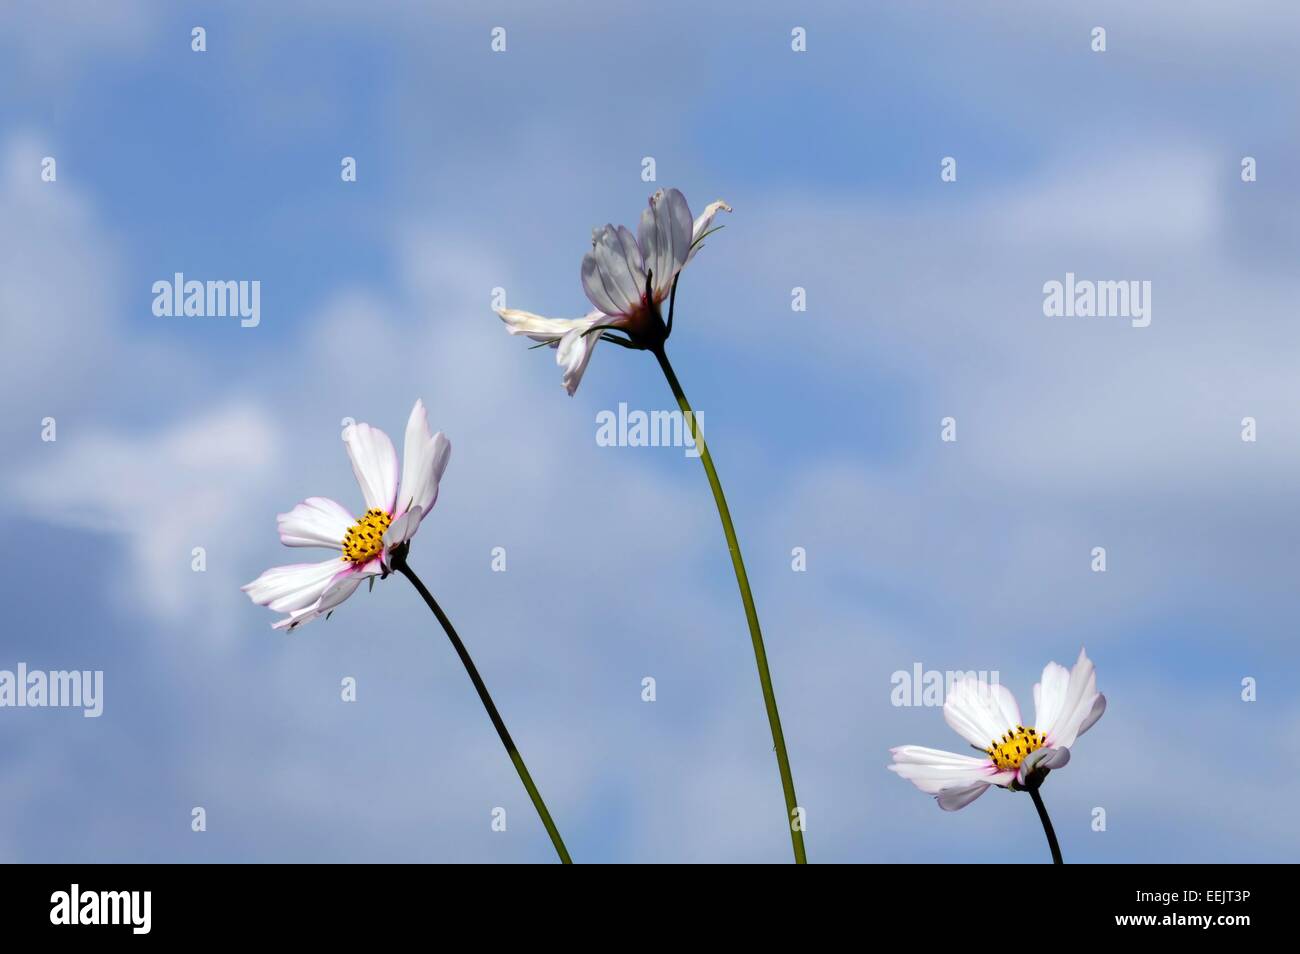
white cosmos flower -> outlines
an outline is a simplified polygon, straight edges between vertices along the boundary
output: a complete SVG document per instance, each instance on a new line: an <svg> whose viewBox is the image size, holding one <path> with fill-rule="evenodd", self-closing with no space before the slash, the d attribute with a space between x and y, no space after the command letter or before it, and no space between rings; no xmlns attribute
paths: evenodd
<svg viewBox="0 0 1300 954"><path fill-rule="evenodd" d="M277 518L281 542L290 547L325 547L342 553L322 562L273 567L242 588L255 603L289 615L274 624L274 629L294 628L332 610L350 596L364 580L387 574L390 551L410 540L437 499L440 480L449 459L450 443L441 432L431 435L423 402L417 400L408 419L400 481L397 456L392 442L384 432L365 423L348 426L343 437L367 510L359 520L340 504L328 498L312 496Z"/></svg>
<svg viewBox="0 0 1300 954"><path fill-rule="evenodd" d="M956 680L944 704L944 716L950 727L985 755L981 758L910 745L892 748L893 762L889 768L928 794L934 795L943 810L955 811L971 803L992 785L1022 790L1032 775L1065 766L1070 758L1070 746L1100 718L1106 708L1105 696L1097 692L1094 665L1082 649L1076 663L1070 670L1052 661L1044 668L1041 681L1032 688L1036 713L1032 727L1023 724L1016 698L1005 687L969 678Z"/></svg>
<svg viewBox="0 0 1300 954"><path fill-rule="evenodd" d="M593 230L592 248L582 259L581 277L585 293L595 308L582 318L566 319L547 318L525 311L510 308L496 310L512 335L521 334L557 349L557 362L563 370L562 384L570 395L575 392L604 328L623 330L633 342L641 341L663 323L658 308L670 294L677 276L698 250L698 242L706 235L717 212L732 210L724 201L713 201L698 218L693 219L685 197L678 189L660 190L650 197L648 208L642 213L636 237L626 227L609 224ZM647 273L651 279L647 295Z"/></svg>

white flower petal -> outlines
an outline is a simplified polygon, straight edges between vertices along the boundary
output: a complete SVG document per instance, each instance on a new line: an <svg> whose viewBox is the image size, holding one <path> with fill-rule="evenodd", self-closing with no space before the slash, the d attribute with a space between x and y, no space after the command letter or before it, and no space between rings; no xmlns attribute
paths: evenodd
<svg viewBox="0 0 1300 954"><path fill-rule="evenodd" d="M610 263L616 276L621 276L625 268L630 293L629 297L634 310L642 302L646 285L645 264L640 248L633 233L624 226L619 226L616 233L619 241L618 248L610 248Z"/></svg>
<svg viewBox="0 0 1300 954"><path fill-rule="evenodd" d="M1044 668L1040 682L1034 685L1033 692L1035 704L1035 728L1044 735L1051 731L1058 719L1064 701L1069 680L1069 672L1059 663L1049 662Z"/></svg>
<svg viewBox="0 0 1300 954"><path fill-rule="evenodd" d="M686 262L692 239L692 218L685 198L678 189L660 189L650 199L648 207L642 214L638 227L638 240L644 256L645 267L653 273L652 280L656 301L662 301L671 289L673 281Z"/></svg>
<svg viewBox="0 0 1300 954"><path fill-rule="evenodd" d="M977 758L920 746L905 745L892 749L893 763L887 768L909 781L928 794L936 794L946 788L973 783L1008 784L1015 773L999 772L988 758Z"/></svg>
<svg viewBox="0 0 1300 954"><path fill-rule="evenodd" d="M1051 748L1045 747L1030 753L1023 761L1017 773L1017 781L1024 786L1034 772L1040 770L1046 771L1062 768L1070 761L1071 756L1069 748Z"/></svg>
<svg viewBox="0 0 1300 954"><path fill-rule="evenodd" d="M713 219L719 211L733 212L732 207L725 202L719 200L708 205L702 214L693 222L692 237L692 248L687 257L687 261L691 260L702 245L697 244L709 229Z"/></svg>
<svg viewBox="0 0 1300 954"><path fill-rule="evenodd" d="M600 311L607 314L621 314L624 307L624 299L620 295L620 301L616 302L607 289L602 279L600 266L593 246L593 250L585 254L581 266L581 278L584 290L590 302Z"/></svg>
<svg viewBox="0 0 1300 954"><path fill-rule="evenodd" d="M437 497L440 480L449 459L450 443L442 433L431 436L425 408L421 400L417 400L409 417L406 429L402 470L397 507L398 519L409 511L418 509L420 514L409 528L406 539L413 535L423 515L428 513Z"/></svg>
<svg viewBox="0 0 1300 954"><path fill-rule="evenodd" d="M944 716L950 727L969 742L982 750L1020 724L1019 708L1011 692L1000 684L991 684L974 678L959 678L954 683L944 704Z"/></svg>
<svg viewBox="0 0 1300 954"><path fill-rule="evenodd" d="M344 439L357 481L360 486L367 508L378 508L388 513L393 512L398 482L398 459L393 445L386 433L365 423L359 423L346 428Z"/></svg>
<svg viewBox="0 0 1300 954"><path fill-rule="evenodd" d="M281 541L284 545L294 547L325 547L341 550L343 537L356 520L344 507L329 498L311 497L295 506L290 512L278 515L277 520Z"/></svg>
<svg viewBox="0 0 1300 954"><path fill-rule="evenodd" d="M567 393L571 396L575 393L602 333L589 329L606 326L616 319L610 316L602 315L584 328L576 328L567 333L559 342L557 348L557 362L563 370L562 383Z"/></svg>
<svg viewBox="0 0 1300 954"><path fill-rule="evenodd" d="M983 794L990 786L986 783L979 782L963 787L956 787L943 790L936 795L936 801L940 808L946 811L956 811L968 805Z"/></svg>
<svg viewBox="0 0 1300 954"><path fill-rule="evenodd" d="M273 630L280 630L293 629L305 622L309 622L320 614L315 612L314 607L296 611L272 624Z"/></svg>
<svg viewBox="0 0 1300 954"><path fill-rule="evenodd" d="M581 272L583 285L589 299L596 308L607 315L630 315L639 307L644 289L645 277L640 251L633 236L626 228L607 225L593 235L593 249L584 256Z"/></svg>
<svg viewBox="0 0 1300 954"><path fill-rule="evenodd" d="M599 337L597 332L584 334L595 326L607 327L616 325L620 319L595 309L580 319L550 319L527 312L501 308L497 313L506 323L511 334L524 334L536 341L548 343L556 350L557 363L563 370L562 382L569 396L575 393Z"/></svg>
<svg viewBox="0 0 1300 954"><path fill-rule="evenodd" d="M356 590L363 580L374 574L369 574L355 571L350 574L335 578L322 594L316 606L317 613L327 613L350 597Z"/></svg>
<svg viewBox="0 0 1300 954"><path fill-rule="evenodd" d="M652 273L654 292L658 293L662 276L671 270L671 237L659 234L666 224L666 216L661 218L658 214L657 205L662 202L663 190L659 190L651 197L648 207L642 212L637 229L638 242L642 251L645 268Z"/></svg>
<svg viewBox="0 0 1300 954"><path fill-rule="evenodd" d="M1070 760L1071 754L1068 748L1060 747L1056 748L1040 748L1029 754L1022 763L1020 770L1021 781L1035 769L1054 769L1063 768Z"/></svg>
<svg viewBox="0 0 1300 954"><path fill-rule="evenodd" d="M317 601L334 577L349 570L350 564L334 558L318 563L286 565L268 569L257 579L241 587L253 602L279 612L290 612L308 607Z"/></svg>
<svg viewBox="0 0 1300 954"><path fill-rule="evenodd" d="M401 474L399 482L399 494L395 513L398 518L413 507L418 505L428 469L427 457L432 439L427 417L427 411L421 399L417 399L409 415L405 431Z"/></svg>
<svg viewBox="0 0 1300 954"><path fill-rule="evenodd" d="M289 615L273 624L272 628L277 630L294 629L329 613L352 595L365 580L382 572L379 558L375 558L360 568L354 564L349 564L343 572L337 574L330 580L318 598L309 605L291 611Z"/></svg>
<svg viewBox="0 0 1300 954"><path fill-rule="evenodd" d="M1091 728L1100 718L1104 713L1107 703L1105 695L1098 692L1096 699L1090 712L1081 724L1077 733L1076 737L1081 736Z"/></svg>
<svg viewBox="0 0 1300 954"><path fill-rule="evenodd" d="M538 342L556 342L575 327L589 327L592 320L604 316L601 311L593 311L583 318L577 319L562 319L548 318L525 311L514 309L497 309L497 315L506 323L508 332L512 335L524 334Z"/></svg>
<svg viewBox="0 0 1300 954"><path fill-rule="evenodd" d="M992 699L1000 714L1001 719L1007 724L1008 728L1014 728L1023 724L1019 707L1014 695L1010 690L998 683L989 687Z"/></svg>
<svg viewBox="0 0 1300 954"><path fill-rule="evenodd" d="M1048 740L1050 746L1067 748L1072 746L1084 727L1090 728L1104 710L1105 702L1098 703L1095 668L1082 649L1075 665L1067 674L1059 664L1050 663L1045 667L1041 683L1035 687L1036 717L1042 719L1043 724L1036 726ZM1102 710L1094 712L1099 704Z"/></svg>
<svg viewBox="0 0 1300 954"><path fill-rule="evenodd" d="M416 505L394 520L382 537L385 551L391 550L412 538L423 517L423 510L420 506Z"/></svg>

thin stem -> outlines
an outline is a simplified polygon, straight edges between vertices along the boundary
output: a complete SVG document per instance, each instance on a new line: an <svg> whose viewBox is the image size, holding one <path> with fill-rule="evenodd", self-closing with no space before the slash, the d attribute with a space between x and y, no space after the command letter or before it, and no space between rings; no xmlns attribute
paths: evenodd
<svg viewBox="0 0 1300 954"><path fill-rule="evenodd" d="M1063 860L1057 839L1049 816L1039 793L1038 786L1034 785L1029 790L1047 838L1054 864L1063 864Z"/></svg>
<svg viewBox="0 0 1300 954"><path fill-rule="evenodd" d="M802 830L803 820L797 802L793 780L759 622L736 533L722 487L697 418L662 346L652 349L683 414L690 423L691 432L713 494L730 554L748 625L781 779L787 811L786 824L790 831L795 860L799 864L807 864Z"/></svg>
<svg viewBox="0 0 1300 954"><path fill-rule="evenodd" d="M631 340L607 332L599 335L599 340L607 341L627 349L640 350Z"/></svg>
<svg viewBox="0 0 1300 954"><path fill-rule="evenodd" d="M670 336L672 331L675 307L675 298L678 281L680 277L680 272L674 279L671 288L669 314L664 335L665 341Z"/></svg>
<svg viewBox="0 0 1300 954"><path fill-rule="evenodd" d="M477 669L449 619L429 591L407 564L404 556L393 555L392 567L407 577L419 593L439 621L460 658L502 742L550 837L562 863L572 865L572 860L556 826L513 741Z"/></svg>

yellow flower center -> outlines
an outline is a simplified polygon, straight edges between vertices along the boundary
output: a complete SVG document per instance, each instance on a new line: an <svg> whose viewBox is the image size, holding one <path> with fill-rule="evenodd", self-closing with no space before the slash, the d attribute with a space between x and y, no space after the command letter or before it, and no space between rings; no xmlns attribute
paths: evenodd
<svg viewBox="0 0 1300 954"><path fill-rule="evenodd" d="M1015 731L1009 731L1000 739L995 739L985 751L998 769L1005 771L1019 769L1025 758L1034 751L1042 747L1045 743L1044 737L1032 728L1017 726Z"/></svg>
<svg viewBox="0 0 1300 954"><path fill-rule="evenodd" d="M363 563L379 555L383 549L383 535L393 521L391 515L378 508L370 508L357 523L348 530L342 542L343 553L342 560L350 562Z"/></svg>

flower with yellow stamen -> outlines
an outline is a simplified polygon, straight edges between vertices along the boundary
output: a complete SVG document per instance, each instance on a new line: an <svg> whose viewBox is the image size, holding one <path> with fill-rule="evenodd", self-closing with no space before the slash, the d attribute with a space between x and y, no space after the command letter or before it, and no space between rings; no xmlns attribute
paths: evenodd
<svg viewBox="0 0 1300 954"><path fill-rule="evenodd" d="M1070 746L1099 719L1105 709L1106 698L1096 690L1095 668L1083 649L1071 670L1051 661L1044 669L1041 681L1034 686L1035 718L1032 727L1023 724L1015 697L1005 687L972 679L956 680L944 704L944 718L955 731L985 755L981 758L910 745L893 748L890 769L936 799L939 807L950 812L966 806L994 785L1013 790L1036 789L1049 770L1063 767L1070 759Z"/></svg>
<svg viewBox="0 0 1300 954"><path fill-rule="evenodd" d="M242 588L255 603L289 615L274 624L275 629L293 629L330 611L353 594L363 581L388 574L387 558L393 549L408 542L437 499L439 483L449 458L450 444L442 433L430 434L425 406L417 400L408 419L400 481L396 451L387 434L365 423L348 426L343 438L368 510L358 520L343 506L328 498L310 497L277 519L282 544L293 547L323 547L340 551L342 555L322 562L273 567Z"/></svg>

